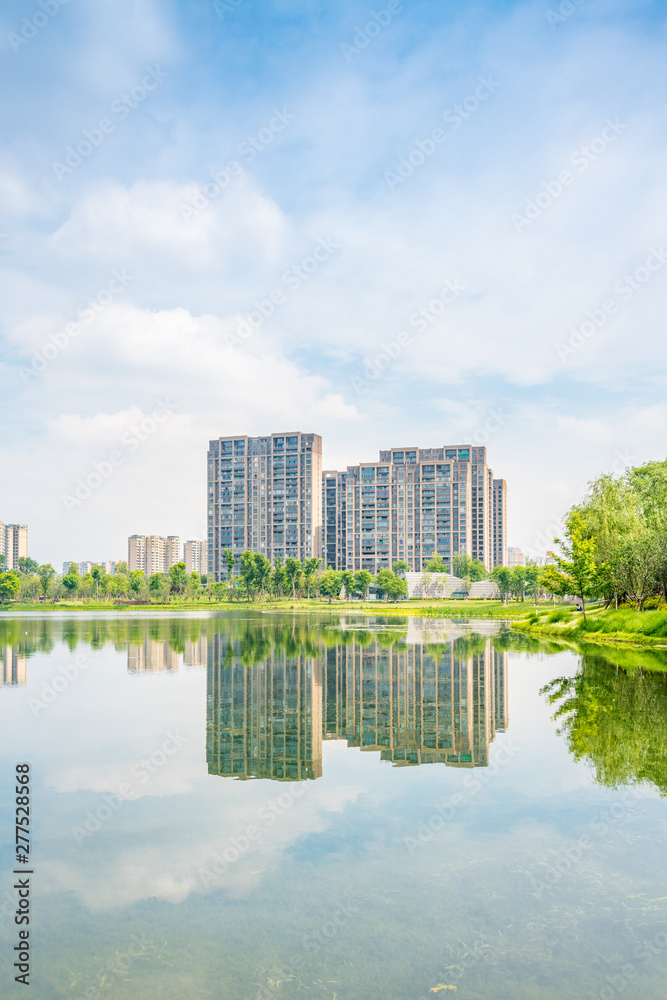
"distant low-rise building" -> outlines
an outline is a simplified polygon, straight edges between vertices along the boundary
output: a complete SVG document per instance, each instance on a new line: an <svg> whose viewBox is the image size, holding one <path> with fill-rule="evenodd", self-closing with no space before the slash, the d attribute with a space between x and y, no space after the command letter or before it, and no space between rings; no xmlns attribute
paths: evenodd
<svg viewBox="0 0 667 1000"><path fill-rule="evenodd" d="M184 543L184 559L187 573L197 572L200 576L206 574L208 566L207 557L207 545L205 541L197 540L189 540Z"/></svg>
<svg viewBox="0 0 667 1000"><path fill-rule="evenodd" d="M80 563L76 563L72 561L65 561L63 564L63 575L67 575L72 566L76 566L80 575L83 576L92 571L93 566L101 566L105 574L115 575L117 561L84 561Z"/></svg>
<svg viewBox="0 0 667 1000"><path fill-rule="evenodd" d="M141 570L148 576L157 573L167 573L172 566L181 561L180 537L176 536L153 536L133 535L128 540L128 571Z"/></svg>
<svg viewBox="0 0 667 1000"><path fill-rule="evenodd" d="M518 566L525 566L525 556L523 552L519 547L509 546L507 550L508 558L508 565L510 569Z"/></svg>

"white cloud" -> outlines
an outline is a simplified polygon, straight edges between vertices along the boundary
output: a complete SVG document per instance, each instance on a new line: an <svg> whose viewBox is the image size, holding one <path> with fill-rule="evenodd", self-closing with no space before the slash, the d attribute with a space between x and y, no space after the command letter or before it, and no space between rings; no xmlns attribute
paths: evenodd
<svg viewBox="0 0 667 1000"><path fill-rule="evenodd" d="M572 416L562 416L558 418L558 429L570 435L595 443L608 442L611 438L611 432L609 427L602 421L594 418L588 419L578 419Z"/></svg>

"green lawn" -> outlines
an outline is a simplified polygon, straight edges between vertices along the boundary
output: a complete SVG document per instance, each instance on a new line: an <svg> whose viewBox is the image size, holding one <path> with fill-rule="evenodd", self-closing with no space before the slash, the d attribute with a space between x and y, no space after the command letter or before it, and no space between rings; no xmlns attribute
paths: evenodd
<svg viewBox="0 0 667 1000"><path fill-rule="evenodd" d="M389 601L345 601L337 599L332 601L317 599L292 601L288 599L281 600L220 602L204 600L134 605L130 603L124 605L101 601L59 601L55 603L10 603L0 606L0 611L10 612L15 611L110 611L135 610L141 612L195 610L245 610L249 608L271 613L320 613L325 612L379 614L385 615L451 617L458 618L497 618L506 619L526 616L526 603L510 602L507 606L497 600L410 600L393 603Z"/></svg>
<svg viewBox="0 0 667 1000"><path fill-rule="evenodd" d="M658 645L667 647L667 608L639 612L633 608L607 609L598 606L587 611L587 620L575 609L560 608L550 612L545 609L514 622L511 626L517 630L572 639L621 643L630 643L634 645Z"/></svg>

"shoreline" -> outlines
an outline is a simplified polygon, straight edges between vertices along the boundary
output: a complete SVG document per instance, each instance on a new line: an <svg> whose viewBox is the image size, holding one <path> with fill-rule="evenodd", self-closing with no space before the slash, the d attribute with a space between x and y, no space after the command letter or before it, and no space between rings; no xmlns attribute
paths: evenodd
<svg viewBox="0 0 667 1000"><path fill-rule="evenodd" d="M591 644L640 649L667 649L667 609L662 608L640 612L632 608L593 608L585 622L579 612L571 612L560 617L556 611L555 620L539 620L540 615L525 616L528 620L513 620L510 624L511 629L520 633L578 644Z"/></svg>
<svg viewBox="0 0 667 1000"><path fill-rule="evenodd" d="M474 601L465 600L377 602L359 601L346 602L341 600L327 601L302 599L295 602L288 601L212 602L190 602L163 604L112 604L104 602L77 603L69 602L0 605L0 616L15 613L46 613L136 612L147 613L160 612L175 613L183 611L222 612L251 610L265 614L295 613L304 614L319 614L323 613L342 614L390 615L401 617L453 617L461 619L511 620L526 615L525 606L504 605L499 601Z"/></svg>

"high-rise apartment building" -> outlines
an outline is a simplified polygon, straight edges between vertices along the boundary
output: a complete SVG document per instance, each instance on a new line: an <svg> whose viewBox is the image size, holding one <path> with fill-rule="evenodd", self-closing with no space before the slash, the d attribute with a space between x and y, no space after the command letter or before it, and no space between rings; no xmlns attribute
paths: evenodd
<svg viewBox="0 0 667 1000"><path fill-rule="evenodd" d="M128 567L129 571L140 569L148 576L154 573L167 573L171 567L181 560L180 545L180 540L178 536L153 536L133 535L128 540Z"/></svg>
<svg viewBox="0 0 667 1000"><path fill-rule="evenodd" d="M364 569L374 574L398 560L406 561L411 570L420 571L434 555L439 555L451 571L453 556L466 554L483 562L489 571L494 565L494 478L488 466L485 446L464 445L429 449L399 448L380 452L380 461L349 466L346 473L327 472L323 478L324 499L325 543L322 554L327 564L333 566L334 551L338 560L335 568L353 571ZM332 506L335 492L338 517L333 517ZM344 559L337 556L344 551Z"/></svg>
<svg viewBox="0 0 667 1000"><path fill-rule="evenodd" d="M28 556L28 525L8 524L0 523L0 555L4 555L4 570L7 571L19 568L18 559Z"/></svg>
<svg viewBox="0 0 667 1000"><path fill-rule="evenodd" d="M216 582L226 577L227 569L224 551L230 549L237 559L247 549L263 554L275 565L275 559L320 557L322 548L322 441L320 435L292 432L259 437L229 436L210 441L208 456L208 576Z"/></svg>
<svg viewBox="0 0 667 1000"><path fill-rule="evenodd" d="M493 479L493 566L508 566L507 528L507 485L504 479Z"/></svg>
<svg viewBox="0 0 667 1000"><path fill-rule="evenodd" d="M322 555L324 566L337 570L345 570L347 565L346 530L347 472L325 471L322 475L322 516L323 548Z"/></svg>
<svg viewBox="0 0 667 1000"><path fill-rule="evenodd" d="M189 540L184 543L184 559L187 573L197 572L200 576L206 574L208 565L207 556L207 545L205 541L195 540Z"/></svg>

